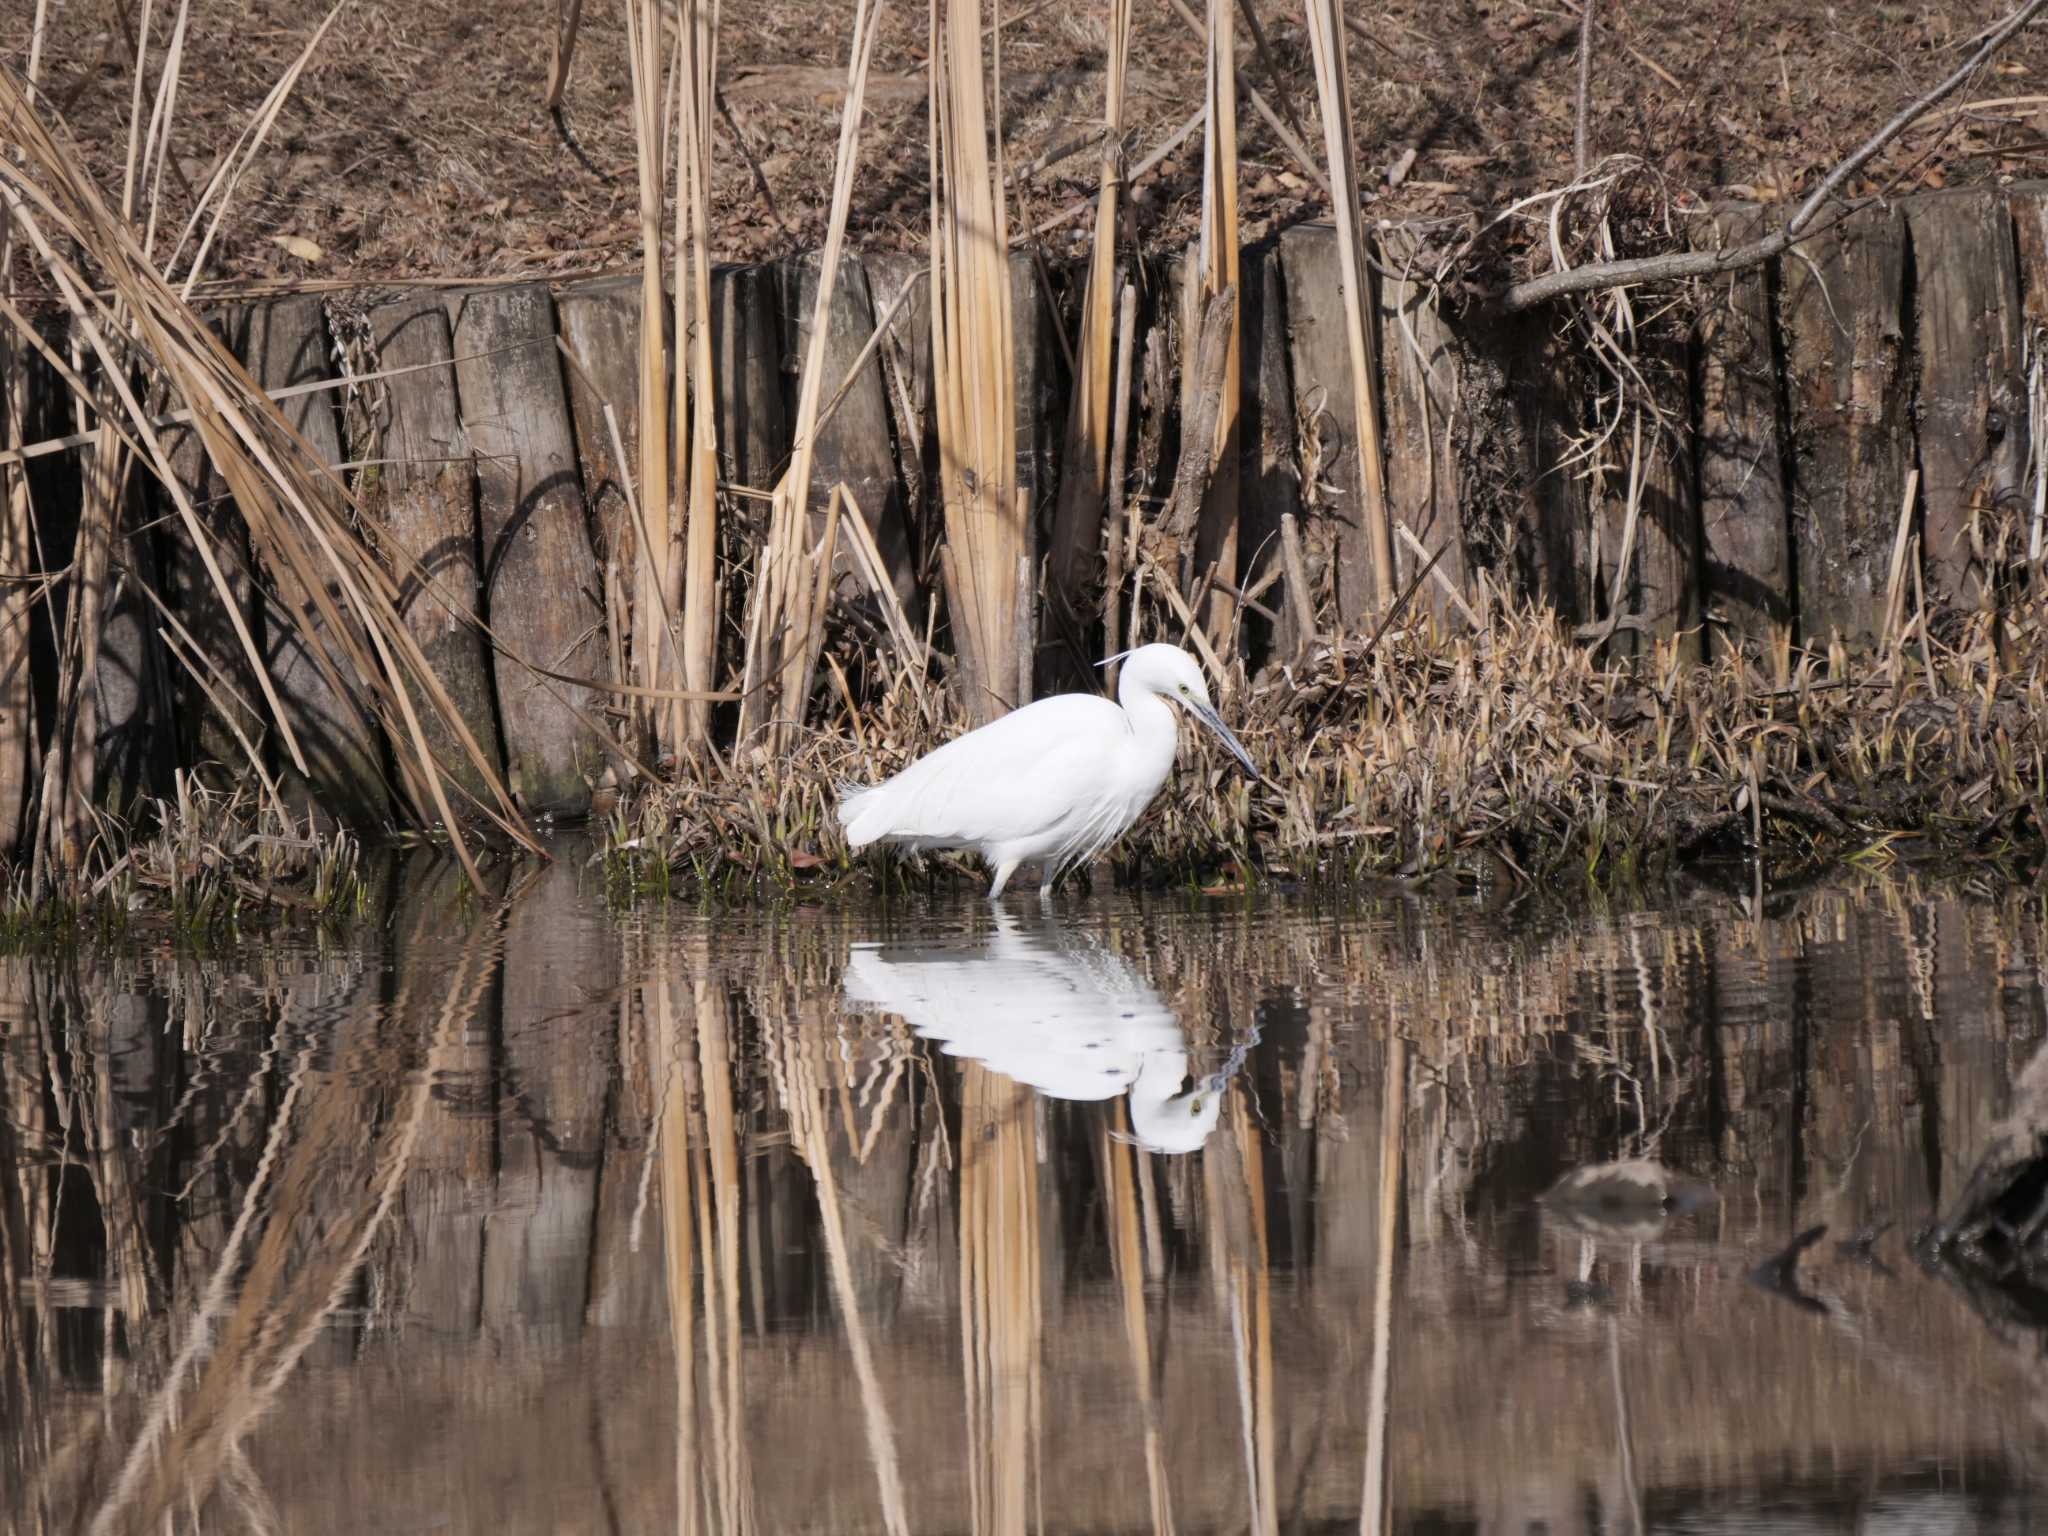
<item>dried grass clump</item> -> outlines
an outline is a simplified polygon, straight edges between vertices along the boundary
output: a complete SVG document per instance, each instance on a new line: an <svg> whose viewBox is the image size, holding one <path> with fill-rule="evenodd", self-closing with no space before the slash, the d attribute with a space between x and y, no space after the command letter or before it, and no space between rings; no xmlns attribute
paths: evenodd
<svg viewBox="0 0 2048 1536"><path fill-rule="evenodd" d="M2048 598L2031 597L2003 616L1968 619L1953 644L1892 648L1868 663L1808 656L1780 687L1743 658L1723 653L1707 666L1682 661L1682 639L1632 663L1601 661L1542 611L1496 598L1480 610L1480 632L1444 635L1427 616L1408 619L1371 642L1360 633L1237 681L1238 728L1266 776L1252 785L1194 732L1175 778L1114 855L1126 877L1195 881L1234 864L1237 882L1269 877L1318 882L1488 866L1531 880L1572 874L1610 884L1703 856L1757 854L1778 875L1830 860L1894 858L1909 838L1928 850L2013 859L2038 855L2048 818ZM770 770L664 787L620 812L611 848L640 889L731 891L760 881L819 890L856 872L830 811L840 782L885 777L962 726L902 683L870 710L843 709Z"/></svg>
<svg viewBox="0 0 2048 1536"><path fill-rule="evenodd" d="M141 912L181 930L212 933L276 919L323 922L361 917L372 899L361 843L346 830L295 821L276 799L245 785L227 791L208 788L195 776L180 772L172 796L136 804L132 821L99 812L77 893L31 898L23 871L0 904L0 939L29 940L76 934L83 924L117 932Z"/></svg>

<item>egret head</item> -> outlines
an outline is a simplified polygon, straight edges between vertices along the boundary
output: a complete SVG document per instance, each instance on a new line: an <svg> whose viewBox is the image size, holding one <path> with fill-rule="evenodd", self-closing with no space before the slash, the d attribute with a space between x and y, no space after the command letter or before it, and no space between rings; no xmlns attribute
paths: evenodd
<svg viewBox="0 0 2048 1536"><path fill-rule="evenodd" d="M1183 1091L1187 1058L1180 1050L1148 1054L1128 1094L1128 1110L1132 1142L1149 1151L1170 1155L1197 1151L1216 1127L1229 1087L1217 1077L1202 1078Z"/></svg>
<svg viewBox="0 0 2048 1536"><path fill-rule="evenodd" d="M1245 747L1223 721L1212 704L1205 677L1195 657L1177 647L1156 642L1130 651L1123 662L1119 691L1126 703L1149 693L1170 700L1216 735L1249 776L1258 778L1258 770Z"/></svg>

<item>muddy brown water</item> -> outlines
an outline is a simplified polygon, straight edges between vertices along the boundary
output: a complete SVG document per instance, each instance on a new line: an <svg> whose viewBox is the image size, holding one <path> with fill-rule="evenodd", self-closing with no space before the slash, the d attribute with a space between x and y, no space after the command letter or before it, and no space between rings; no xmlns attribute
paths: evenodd
<svg viewBox="0 0 2048 1536"><path fill-rule="evenodd" d="M2041 897L1871 873L1753 906L1703 885L1594 909L1496 892L1202 900L1097 893L991 909L970 897L841 910L612 912L582 858L569 855L487 908L444 866L409 864L360 934L0 959L1 1519L10 1531L1001 1532L1396 1531L2023 1531L2048 1514L2048 1374L2039 1337L1988 1323L1961 1288L1916 1263L1909 1240L1958 1190L2048 1024L2048 908ZM1603 1201L1543 1201L1560 1177L1614 1162ZM1772 1282L1757 1269L1815 1226L1827 1230ZM1680 1180L1668 1201L1628 1193L1652 1166Z"/></svg>

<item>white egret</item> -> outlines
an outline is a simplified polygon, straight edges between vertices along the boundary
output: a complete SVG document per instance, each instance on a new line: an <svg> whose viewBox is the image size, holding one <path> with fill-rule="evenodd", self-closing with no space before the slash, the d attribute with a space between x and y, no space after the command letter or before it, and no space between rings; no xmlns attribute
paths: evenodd
<svg viewBox="0 0 2048 1536"><path fill-rule="evenodd" d="M1197 661L1174 646L1151 643L1126 654L1115 703L1097 694L1063 694L1034 702L939 747L883 783L845 792L837 811L851 848L882 842L909 849L976 848L995 871L989 899L997 899L1020 863L1042 866L1041 897L1048 896L1056 873L1098 855L1135 822L1163 786L1173 764L1177 741L1176 705L1214 732L1249 774L1258 776L1252 758L1216 712Z"/></svg>
<svg viewBox="0 0 2048 1536"><path fill-rule="evenodd" d="M1216 1126L1230 1072L1213 1073L1184 1088L1189 1064L1183 1031L1160 995L1126 961L1083 932L1046 927L1030 932L999 910L996 937L985 945L918 949L870 944L853 946L843 982L849 1006L900 1015L919 1036L938 1041L947 1055L971 1059L1050 1098L1094 1102L1126 1094L1133 1139L1148 1150L1177 1154L1196 1150Z"/></svg>

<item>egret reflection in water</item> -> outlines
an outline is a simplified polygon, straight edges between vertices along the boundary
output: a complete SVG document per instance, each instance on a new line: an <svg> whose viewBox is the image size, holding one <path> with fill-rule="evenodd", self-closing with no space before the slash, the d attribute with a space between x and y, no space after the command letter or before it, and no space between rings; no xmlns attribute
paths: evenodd
<svg viewBox="0 0 2048 1536"><path fill-rule="evenodd" d="M1089 933L1048 922L1026 923L998 910L995 935L986 943L914 948L874 944L853 945L845 972L845 996L852 1009L899 1014L919 1036L938 1042L947 1055L971 1059L1050 1098L1100 1102L1126 1093L1133 1138L1148 1151L1183 1154L1198 1149L1217 1125L1232 1068L1213 1073L1186 1087L1189 1066L1184 1030L1164 999L1130 964Z"/></svg>

